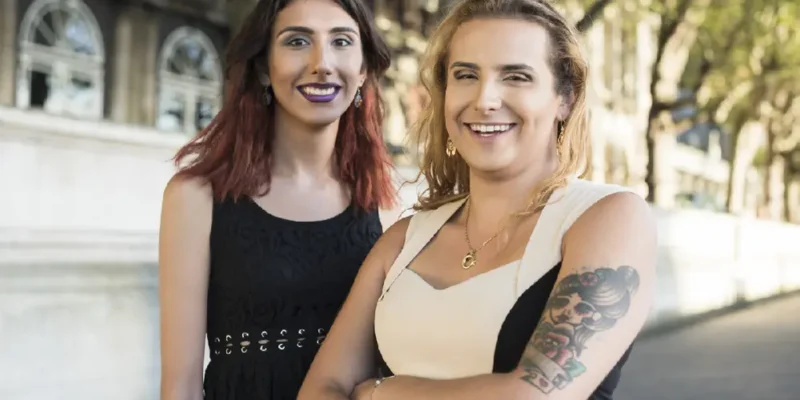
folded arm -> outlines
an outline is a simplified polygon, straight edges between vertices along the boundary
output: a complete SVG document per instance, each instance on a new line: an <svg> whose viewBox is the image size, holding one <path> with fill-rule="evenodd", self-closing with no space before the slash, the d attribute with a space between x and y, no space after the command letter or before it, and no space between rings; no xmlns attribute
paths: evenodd
<svg viewBox="0 0 800 400"><path fill-rule="evenodd" d="M655 279L656 238L655 223L648 205L635 194L621 193L608 196L586 211L565 235L563 249L564 256L560 273L544 311L516 369L508 374L489 374L454 380L436 380L399 376L385 381L364 399L384 400L417 399L458 399L462 400L505 399L554 400L588 398L625 352L643 326L652 303ZM371 381L363 382L364 387L375 386Z"/></svg>

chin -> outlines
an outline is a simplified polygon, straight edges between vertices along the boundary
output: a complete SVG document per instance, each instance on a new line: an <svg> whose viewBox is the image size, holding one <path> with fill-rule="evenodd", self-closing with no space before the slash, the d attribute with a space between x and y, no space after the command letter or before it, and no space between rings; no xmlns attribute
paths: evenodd
<svg viewBox="0 0 800 400"><path fill-rule="evenodd" d="M482 154L478 154L466 155L465 160L473 172L491 173L503 171L511 168L514 163L514 157L509 157L497 154L491 154L486 153Z"/></svg>
<svg viewBox="0 0 800 400"><path fill-rule="evenodd" d="M297 115L297 119L308 125L316 127L323 127L337 122L342 116L345 110L338 111L338 110L318 110L305 110Z"/></svg>
<svg viewBox="0 0 800 400"><path fill-rule="evenodd" d="M303 118L301 120L302 122L310 126L317 127L321 128L338 122L340 116L332 117L332 118L317 116L313 116L315 117Z"/></svg>
<svg viewBox="0 0 800 400"><path fill-rule="evenodd" d="M506 170L510 167L510 163L503 162L499 162L499 160L491 159L493 160L483 160L476 162L468 162L470 170L476 173L483 174L491 174L499 172Z"/></svg>

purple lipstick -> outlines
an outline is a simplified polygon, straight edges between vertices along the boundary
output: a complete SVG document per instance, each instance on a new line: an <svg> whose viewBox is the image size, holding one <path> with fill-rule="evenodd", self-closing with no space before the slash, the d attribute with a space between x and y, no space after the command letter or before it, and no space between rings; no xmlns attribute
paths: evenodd
<svg viewBox="0 0 800 400"><path fill-rule="evenodd" d="M338 94L341 88L339 85L331 83L314 83L310 84L305 84L297 87L298 91L309 101L315 103L324 103L331 102Z"/></svg>

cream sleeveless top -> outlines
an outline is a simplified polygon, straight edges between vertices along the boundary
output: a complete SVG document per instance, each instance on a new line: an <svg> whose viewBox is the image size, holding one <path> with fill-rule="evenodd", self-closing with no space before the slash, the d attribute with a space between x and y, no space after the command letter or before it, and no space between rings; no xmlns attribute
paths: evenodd
<svg viewBox="0 0 800 400"><path fill-rule="evenodd" d="M629 190L621 186L597 183L578 179L570 179L566 185L555 192L549 203L543 210L520 260L483 273L458 284L439 290L432 287L418 275L407 267L439 230L463 204L464 200L449 203L435 210L417 213L410 220L403 248L387 274L375 313L375 331L380 357L393 374L414 376L435 379L452 379L493 372L495 359L516 357L517 361L522 354L495 354L501 329L523 329L504 325L513 307L515 313L528 313L534 324L540 317L526 305L515 306L521 295L560 263L562 238L565 233L585 210L608 195ZM525 334L525 342L532 332L532 325L531 332L511 332L511 336ZM551 285L540 302L542 307Z"/></svg>

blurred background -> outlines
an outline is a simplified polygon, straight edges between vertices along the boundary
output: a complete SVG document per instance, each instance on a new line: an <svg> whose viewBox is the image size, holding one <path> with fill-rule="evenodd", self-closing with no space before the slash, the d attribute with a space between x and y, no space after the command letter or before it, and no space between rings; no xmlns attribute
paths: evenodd
<svg viewBox="0 0 800 400"><path fill-rule="evenodd" d="M161 193L174 168L169 160L177 148L208 123L220 106L224 83L220 56L256 0L0 0L0 400L78 399L153 400L159 397L157 244ZM593 179L631 186L650 201L659 223L658 300L623 375L617 399L798 399L800 337L800 225L800 0L566 0L556 2L580 30L592 69L589 96L595 155ZM444 0L370 0L378 26L393 49L393 66L384 82L386 109L385 138L397 166L398 180L415 177L416 150L406 147L406 132L427 100L416 79L420 53L448 2ZM387 226L412 202L425 183L399 186L404 205L383 215Z"/></svg>

